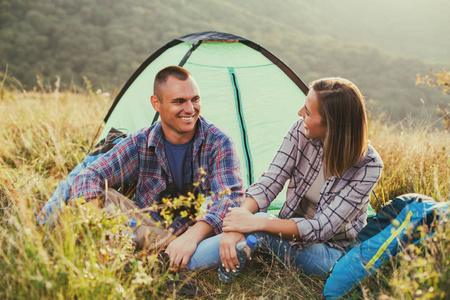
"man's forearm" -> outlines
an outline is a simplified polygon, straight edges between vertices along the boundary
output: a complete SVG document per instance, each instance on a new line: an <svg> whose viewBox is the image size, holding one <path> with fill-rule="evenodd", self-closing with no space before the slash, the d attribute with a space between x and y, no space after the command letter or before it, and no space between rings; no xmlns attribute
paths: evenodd
<svg viewBox="0 0 450 300"><path fill-rule="evenodd" d="M198 244L199 243L205 239L213 235L214 235L214 229L207 223L203 221L199 221L188 229L188 230L180 236L189 237Z"/></svg>
<svg viewBox="0 0 450 300"><path fill-rule="evenodd" d="M70 200L77 198L82 197L87 201L100 198L104 195L105 187L105 181L97 177L95 172L90 169L86 169L81 172L75 177L70 190Z"/></svg>

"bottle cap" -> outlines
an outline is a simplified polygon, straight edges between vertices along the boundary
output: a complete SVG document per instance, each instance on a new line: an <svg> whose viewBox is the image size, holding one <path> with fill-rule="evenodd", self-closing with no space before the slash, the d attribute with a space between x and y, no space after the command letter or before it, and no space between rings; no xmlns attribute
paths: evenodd
<svg viewBox="0 0 450 300"><path fill-rule="evenodd" d="M130 219L129 224L130 227L135 227L137 224L137 220L135 219Z"/></svg>
<svg viewBox="0 0 450 300"><path fill-rule="evenodd" d="M257 238L253 235L249 235L246 239L247 245L252 246L256 244L257 242Z"/></svg>

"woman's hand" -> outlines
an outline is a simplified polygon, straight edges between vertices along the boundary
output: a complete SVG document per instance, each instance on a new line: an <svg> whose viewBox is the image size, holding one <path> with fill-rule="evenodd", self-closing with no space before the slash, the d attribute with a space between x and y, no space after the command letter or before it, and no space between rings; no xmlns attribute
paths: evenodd
<svg viewBox="0 0 450 300"><path fill-rule="evenodd" d="M248 233L256 231L262 230L262 225L265 218L259 217L254 216L250 211L245 208L241 207L236 207L228 209L230 211L225 217L223 223L223 232L233 232Z"/></svg>
<svg viewBox="0 0 450 300"><path fill-rule="evenodd" d="M224 232L221 237L220 242L220 256L223 267L227 270L227 272L231 270L235 272L237 270L236 266L239 266L239 262L237 258L236 248L236 244L241 241L245 240L245 236L241 233L235 232Z"/></svg>
<svg viewBox="0 0 450 300"><path fill-rule="evenodd" d="M256 216L243 207L238 207L234 208L229 208L230 212L225 216L223 224L223 232L233 232L248 233L261 231L278 236L281 236L286 239L293 240L298 240L300 237L296 222L291 219L279 219L275 217L270 217Z"/></svg>

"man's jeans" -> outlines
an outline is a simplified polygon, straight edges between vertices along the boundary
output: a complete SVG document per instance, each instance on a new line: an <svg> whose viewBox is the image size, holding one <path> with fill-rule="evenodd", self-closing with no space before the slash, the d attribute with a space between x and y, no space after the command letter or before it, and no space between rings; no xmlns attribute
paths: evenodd
<svg viewBox="0 0 450 300"><path fill-rule="evenodd" d="M323 243L315 244L303 247L303 249L295 248L291 247L288 241L279 237L262 232L253 233L258 238L257 248L266 252L274 253L280 260L286 264L297 268L307 275L313 275L326 276L330 270L344 253L343 251L330 247ZM221 235L217 235L200 242L197 248L186 267L190 270L194 270L212 268L218 268L221 264L219 252L219 244ZM274 217L266 213L258 213L255 215L263 217Z"/></svg>

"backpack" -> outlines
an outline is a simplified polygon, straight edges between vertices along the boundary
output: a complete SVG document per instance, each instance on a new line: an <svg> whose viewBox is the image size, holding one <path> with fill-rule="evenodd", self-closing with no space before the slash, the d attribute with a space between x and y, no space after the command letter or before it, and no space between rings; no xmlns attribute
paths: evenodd
<svg viewBox="0 0 450 300"><path fill-rule="evenodd" d="M332 269L325 283L323 294L326 299L338 299L347 293L368 275L372 274L381 267L382 263L401 252L407 246L418 242L433 235L436 228L436 224L444 214L449 215L449 202L438 202L427 196L419 194L406 194L396 198L386 205L373 217L369 219L367 224L356 237L354 243L347 247L345 256L341 257ZM416 228L423 225L427 229L425 237L422 237Z"/></svg>

